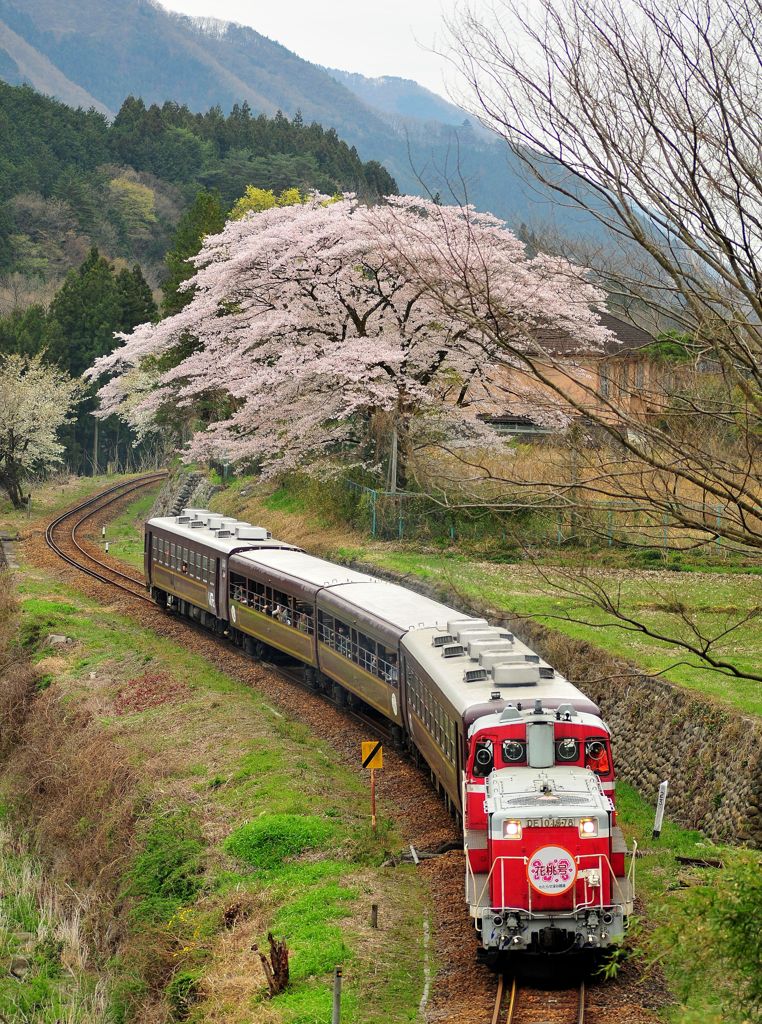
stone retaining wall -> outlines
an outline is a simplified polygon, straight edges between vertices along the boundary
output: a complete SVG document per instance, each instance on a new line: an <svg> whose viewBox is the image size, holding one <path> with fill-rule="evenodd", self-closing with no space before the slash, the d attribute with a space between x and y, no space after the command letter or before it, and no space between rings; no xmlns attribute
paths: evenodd
<svg viewBox="0 0 762 1024"><path fill-rule="evenodd" d="M587 643L574 640L528 619L513 619L501 611L463 598L447 587L381 570L377 566L354 562L351 567L399 583L460 610L507 626L596 702L613 734L615 763L619 777L633 784L645 798L655 804L659 782L668 778L670 785L666 817L684 826L700 830L716 840L747 843L762 849L762 719L727 707L681 687L642 674L637 668ZM203 507L215 489L200 473L190 484L187 477L171 478L162 490L152 514L167 514L185 483L183 505ZM739 681L738 687L754 685Z"/></svg>
<svg viewBox="0 0 762 1024"><path fill-rule="evenodd" d="M406 587L446 603L467 614L485 617L512 630L597 703L613 735L615 763L619 777L633 784L644 797L655 804L658 784L668 778L670 785L666 817L686 827L698 829L717 840L744 842L762 849L762 721L683 688L642 674L636 668L589 644L569 638L528 619L513 619L501 611L458 597L444 585L434 586L407 576L403 580L370 564L352 563L353 568L403 583ZM739 687L754 685L739 681Z"/></svg>

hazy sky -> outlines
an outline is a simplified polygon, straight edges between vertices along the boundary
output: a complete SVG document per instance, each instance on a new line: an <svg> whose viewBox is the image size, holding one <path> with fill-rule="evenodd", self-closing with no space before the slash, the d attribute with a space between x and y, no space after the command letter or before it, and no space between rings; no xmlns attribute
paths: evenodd
<svg viewBox="0 0 762 1024"><path fill-rule="evenodd" d="M411 78L445 96L447 61L430 51L444 43L443 17L454 9L457 0L383 0L376 4L360 3L356 0L289 0L281 5L270 0L159 0L168 9L195 16L208 16L246 24L275 40L312 62L374 77L386 74Z"/></svg>

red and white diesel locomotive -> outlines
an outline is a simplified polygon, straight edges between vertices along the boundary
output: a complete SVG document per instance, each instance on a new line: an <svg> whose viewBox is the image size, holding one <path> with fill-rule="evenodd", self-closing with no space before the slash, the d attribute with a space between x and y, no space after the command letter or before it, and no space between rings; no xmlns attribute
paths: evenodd
<svg viewBox="0 0 762 1024"><path fill-rule="evenodd" d="M622 940L633 905L632 860L627 871L625 843L616 822L611 738L595 704L507 630L469 616L398 585L319 559L272 537L267 530L198 509L184 509L182 515L150 519L145 526L145 579L154 601L211 628L259 658L278 650L303 665L306 684L330 692L337 702L366 706L387 718L398 740L426 762L450 807L462 817L466 863L466 899L484 952L489 954L534 953L598 953Z"/></svg>

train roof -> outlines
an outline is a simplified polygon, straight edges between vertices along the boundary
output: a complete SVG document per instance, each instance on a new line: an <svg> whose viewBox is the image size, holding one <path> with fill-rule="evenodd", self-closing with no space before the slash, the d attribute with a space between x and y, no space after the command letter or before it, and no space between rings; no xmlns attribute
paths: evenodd
<svg viewBox="0 0 762 1024"><path fill-rule="evenodd" d="M453 609L399 585L368 576L365 581L349 587L331 589L330 602L336 606L337 613L343 610L377 620L402 632L438 627L445 628L447 621L458 614Z"/></svg>
<svg viewBox="0 0 762 1024"><path fill-rule="evenodd" d="M465 646L457 644L435 646L435 640L444 635L444 629L426 629L408 633L401 641L402 646L430 677L460 715L466 716L468 709L474 710L474 717L500 711L509 704L522 703L524 707L534 705L534 701L541 700L544 707L554 708L562 704L570 704L578 711L598 716L600 710L591 700L563 676L554 671L551 677L543 678L538 670L543 667L549 676L551 667L536 656L532 650L516 638L505 649L510 646L510 654L537 659L536 663L525 661L526 666L536 667L534 680L518 684L502 685L498 682L500 665L499 654L491 659L497 663L489 669L482 669L479 660L472 657ZM466 682L466 671L484 676ZM464 626L470 623L467 616L457 616ZM464 652L453 656L447 653L455 648ZM450 619L455 619L456 613L449 609ZM474 624L485 621L472 619ZM513 660L506 656L505 663ZM500 698L492 698L496 692Z"/></svg>
<svg viewBox="0 0 762 1024"><path fill-rule="evenodd" d="M514 725L520 723L531 723L542 719L534 712L534 700L522 702L523 708L515 714L509 710L510 717L504 716L503 711L482 715L471 724L468 732L469 736L485 729L492 729L507 725ZM597 714L582 712L576 710L568 721L574 725L581 725L588 728L602 730L610 735L610 729ZM554 713L548 704L548 708L544 708L544 716L545 720L555 721ZM507 702L514 706L521 701L517 698ZM509 696L504 692L503 697Z"/></svg>
<svg viewBox="0 0 762 1024"><path fill-rule="evenodd" d="M276 573L313 586L317 588L331 587L344 584L367 583L373 578L365 574L308 554L297 548L273 550L249 550L238 553L231 560L231 572L244 572L247 565L272 570Z"/></svg>
<svg viewBox="0 0 762 1024"><path fill-rule="evenodd" d="M207 510L195 509L183 509L182 514L177 516L155 517L147 521L146 526L162 530L175 536L178 540L195 542L221 554L228 554L235 549L248 548L275 548L299 551L296 547L273 538L266 529L229 517L214 514Z"/></svg>

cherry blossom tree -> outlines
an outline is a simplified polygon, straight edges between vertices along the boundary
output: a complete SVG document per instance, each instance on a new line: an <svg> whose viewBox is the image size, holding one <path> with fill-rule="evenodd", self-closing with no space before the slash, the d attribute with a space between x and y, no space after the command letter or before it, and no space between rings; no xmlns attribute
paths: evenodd
<svg viewBox="0 0 762 1024"><path fill-rule="evenodd" d="M471 385L502 351L472 313L463 316L461 300L443 302L441 294L414 281L409 262L417 257L448 271L454 253L462 265L477 255L481 285L501 298L503 338L509 331L517 346L530 345L536 328L553 326L573 333L591 346L601 345L608 335L590 309L604 297L566 261L544 257L528 260L521 242L497 219L469 208L443 207L416 197L391 197L382 205L368 208L349 195L335 202L317 194L303 204L262 210L229 222L220 234L208 237L195 261L194 298L181 312L157 324L144 324L121 338L122 345L95 363L91 376L112 375L100 390L102 412L119 414L141 433L154 428L160 413L176 406L190 408L198 418L186 455L189 459L216 458L259 464L266 474L324 464L324 458L340 451L343 462L377 460L384 453L370 443L380 422L387 424L386 441L399 450L402 483L407 454L417 439L439 435L462 443L496 441L477 418L478 406L469 396ZM452 287L464 294L460 279L451 274ZM561 404L553 415L564 417Z"/></svg>
<svg viewBox="0 0 762 1024"><path fill-rule="evenodd" d="M55 365L44 363L41 354L30 357L17 354L0 355L0 484L7 492L15 508L23 504L22 484L31 474L41 472L62 461L64 448L57 438L58 429L71 420L71 409L84 390L81 381L73 379Z"/></svg>

